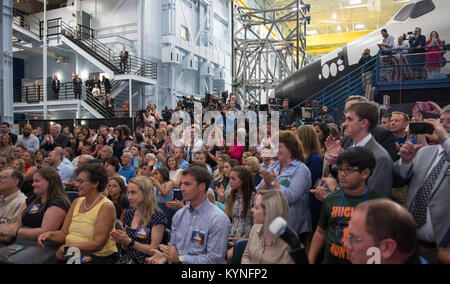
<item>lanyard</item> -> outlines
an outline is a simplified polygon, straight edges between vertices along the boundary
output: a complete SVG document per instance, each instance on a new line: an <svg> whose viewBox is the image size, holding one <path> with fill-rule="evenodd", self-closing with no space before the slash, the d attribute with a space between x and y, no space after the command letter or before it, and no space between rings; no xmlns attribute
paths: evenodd
<svg viewBox="0 0 450 284"><path fill-rule="evenodd" d="M338 226L339 242L340 243L342 243L341 232L341 222L342 212L346 189L345 188L342 195L342 199L341 204L339 210ZM366 200L368 192L368 188L366 187L364 198L363 199L363 203Z"/></svg>

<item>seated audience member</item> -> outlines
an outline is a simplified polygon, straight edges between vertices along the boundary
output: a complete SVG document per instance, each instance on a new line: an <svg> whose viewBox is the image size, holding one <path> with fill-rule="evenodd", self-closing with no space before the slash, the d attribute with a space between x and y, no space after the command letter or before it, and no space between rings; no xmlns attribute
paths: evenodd
<svg viewBox="0 0 450 284"><path fill-rule="evenodd" d="M249 157L244 161L246 162L246 166L245 167L250 171L252 178L253 184L255 185L259 185L262 179L262 178L259 172L260 172L261 168L259 160L255 157L251 156L253 157Z"/></svg>
<svg viewBox="0 0 450 284"><path fill-rule="evenodd" d="M174 198L173 184L170 178L169 172L166 168L162 167L164 168L157 168L155 172L155 174L151 179L152 182L155 187L155 191L156 197L157 202L165 202L172 201Z"/></svg>
<svg viewBox="0 0 450 284"><path fill-rule="evenodd" d="M226 260L227 245L230 228L230 221L223 211L207 200L206 193L210 185L211 177L206 170L198 166L192 166L183 171L182 176L182 183L181 190L185 201L190 201L189 205L179 210L173 217L171 238L168 245L160 245L158 250L155 249L151 251L152 257L147 259L147 263L158 264L170 263L199 264L225 264ZM191 224L191 226L186 226L186 224Z"/></svg>
<svg viewBox="0 0 450 284"><path fill-rule="evenodd" d="M13 151L14 155L14 158L17 159L21 159L23 154L27 149L21 145L17 145L19 146L15 146Z"/></svg>
<svg viewBox="0 0 450 284"><path fill-rule="evenodd" d="M250 232L249 239L241 261L242 264L292 264L294 263L288 252L288 244L284 241L271 233L269 230L269 226L276 217L282 217L284 220L289 221L289 205L284 193L277 189L273 189L271 190L262 190L255 196L254 205L252 209L254 224Z"/></svg>
<svg viewBox="0 0 450 284"><path fill-rule="evenodd" d="M37 169L40 169L42 165L43 161L46 157L47 156L44 150L40 149L40 150L36 152L35 157L36 165Z"/></svg>
<svg viewBox="0 0 450 284"><path fill-rule="evenodd" d="M238 161L233 159L229 161L224 163L223 173L223 177L222 181L219 186L216 186L217 199L215 203L218 207L224 211L225 211L225 205L228 199L230 192L230 183L229 185L230 176L232 168L233 168L239 165Z"/></svg>
<svg viewBox="0 0 450 284"><path fill-rule="evenodd" d="M210 165L206 163L207 157L207 156L203 151L199 151L194 154L195 161L194 159L195 164L196 163L204 163L207 167L208 171L210 175L213 175L213 173Z"/></svg>
<svg viewBox="0 0 450 284"><path fill-rule="evenodd" d="M98 158L102 160L102 161L106 161L105 160L113 157L113 148L111 146L107 145L106 145L102 147L100 151L99 156Z"/></svg>
<svg viewBox="0 0 450 284"><path fill-rule="evenodd" d="M173 186L178 187L181 183L181 174L183 170L180 168L178 163L173 155L169 155L166 159L165 165L166 167L169 171L170 180L172 181Z"/></svg>
<svg viewBox="0 0 450 284"><path fill-rule="evenodd" d="M348 233L344 240L344 246L348 250L351 264L371 264L376 262L380 264L421 264L421 260L416 249L416 224L413 217L405 208L398 204L387 199L379 199L363 202L357 205L348 226ZM369 253L369 249L377 248L380 251L378 260L373 260L373 255Z"/></svg>
<svg viewBox="0 0 450 284"><path fill-rule="evenodd" d="M125 213L124 220L124 226L120 230L116 229L111 232L111 236L121 247L119 259L118 263L125 264L146 264L145 259L151 255L151 251L158 249L163 237L165 225L167 222L165 215L160 210L157 205L154 188L151 183L146 177L140 176L131 179L127 189L129 201L132 208Z"/></svg>
<svg viewBox="0 0 450 284"><path fill-rule="evenodd" d="M71 247L77 247L81 252L81 259L83 264L112 264L116 262L117 256L117 247L114 241L110 238L110 233L113 229L116 218L116 214L114 204L106 197L101 193L105 190L108 180L106 169L100 163L94 162L89 162L77 169L78 179L78 191L81 197L74 200L65 219L63 227L57 231L48 232L41 234L38 238L38 242L39 246L44 247L43 241L50 241L63 244L56 252L56 258L61 261L67 261L66 251Z"/></svg>
<svg viewBox="0 0 450 284"><path fill-rule="evenodd" d="M50 166L56 169L61 178L62 182L65 183L69 181L73 175L74 173L74 169L72 164L67 164L63 163L63 151L59 150L54 150L49 154L48 159L49 157Z"/></svg>
<svg viewBox="0 0 450 284"><path fill-rule="evenodd" d="M381 127L382 127L386 129L390 130L390 125L392 114L393 113L387 113L383 115L381 119Z"/></svg>
<svg viewBox="0 0 450 284"><path fill-rule="evenodd" d="M221 182L223 178L223 171L224 163L229 161L230 159L230 157L226 154L221 154L218 152L216 152L216 155L217 167L213 174L213 180L212 184L214 189L215 187L215 185Z"/></svg>
<svg viewBox="0 0 450 284"><path fill-rule="evenodd" d="M348 252L342 245L348 234L348 223L357 204L367 200L378 198L380 196L375 192L369 190L366 184L369 177L375 167L376 161L372 152L367 147L353 147L346 150L339 155L337 162L339 174L340 187L332 193L327 194L322 186L312 191L321 201L326 196L321 208L319 223L313 237L308 256L308 260L311 264L316 263L318 255L325 244L324 258L323 264L345 264L350 263ZM328 185L330 190L334 190L333 185ZM320 190L322 196L318 196Z"/></svg>
<svg viewBox="0 0 450 284"><path fill-rule="evenodd" d="M23 175L21 172L11 168L3 168L0 172L0 224L11 224L15 222L17 218L22 212L21 210L26 201L26 197L20 190L21 187L24 180Z"/></svg>
<svg viewBox="0 0 450 284"><path fill-rule="evenodd" d="M129 202L126 195L127 189L123 179L120 177L109 177L107 187L107 196L114 204L116 212L116 219L117 219L123 222L124 214L129 208Z"/></svg>
<svg viewBox="0 0 450 284"><path fill-rule="evenodd" d="M53 169L41 169L34 173L33 182L33 194L27 199L26 204L23 204L18 217L13 224L7 225L0 225L0 240L5 236L8 240L5 242L12 242L16 238L16 243L20 242L19 238L23 238L32 240L36 240L40 234L50 231L58 230L62 226L68 210L70 206L70 202L65 192L60 178L57 172Z"/></svg>
<svg viewBox="0 0 450 284"><path fill-rule="evenodd" d="M103 164L107 171L108 177L109 178L113 178L117 177L121 178L124 182L125 186L127 185L127 181L125 177L121 175L118 174L118 170L120 169L120 164L119 160L115 157L113 157L105 160L104 160Z"/></svg>
<svg viewBox="0 0 450 284"><path fill-rule="evenodd" d="M448 191L450 187L450 177L448 173L450 163L450 139L448 138L450 127L450 107L446 106L442 112L441 120L443 124L433 119L425 119L424 122L433 126L435 132L431 135L425 133L425 137L437 145L429 146L414 146L409 137L400 150L401 159L394 164L394 170L403 178L407 180L408 186L408 190L405 203L405 207L413 216L417 224L417 237L420 250L419 255L425 258L428 262L433 264L438 262L437 257L437 247L442 241L450 225L450 212L447 207L450 203Z"/></svg>
<svg viewBox="0 0 450 284"><path fill-rule="evenodd" d="M12 159L11 157L4 154L0 154L0 171L4 169L8 168L9 164L10 164Z"/></svg>
<svg viewBox="0 0 450 284"><path fill-rule="evenodd" d="M256 190L253 184L251 174L249 170L241 166L237 166L232 169L230 176L230 180L231 192L230 197L227 203L225 212L231 221L231 231L229 237L229 248L227 254L227 260L231 265L235 242L241 239L247 239L253 224L253 218L251 210L253 206L254 197Z"/></svg>
<svg viewBox="0 0 450 284"><path fill-rule="evenodd" d="M35 154L29 151L25 151L22 156L22 160L24 161L24 182L21 189L24 194L28 196L32 193L33 189L32 185L33 183L33 176L37 169L36 164L35 158Z"/></svg>
<svg viewBox="0 0 450 284"><path fill-rule="evenodd" d="M132 165L131 166L132 156L130 152L124 152L122 156L122 165L119 170L118 173L118 174L123 176L126 178L126 182L128 183L130 179L136 176L136 172Z"/></svg>
<svg viewBox="0 0 450 284"><path fill-rule="evenodd" d="M268 171L262 169L261 174L263 180L259 186L259 190L274 188L278 188L285 194L290 206L290 217L289 226L302 237L307 233L311 231L311 218L309 208L309 190L311 187L311 173L304 163L306 157L303 148L302 143L295 134L289 131L280 131L279 138L279 143L278 160L272 164Z"/></svg>
<svg viewBox="0 0 450 284"><path fill-rule="evenodd" d="M12 144L11 137L7 134L0 134L0 154L4 154L9 157L14 157L14 145Z"/></svg>

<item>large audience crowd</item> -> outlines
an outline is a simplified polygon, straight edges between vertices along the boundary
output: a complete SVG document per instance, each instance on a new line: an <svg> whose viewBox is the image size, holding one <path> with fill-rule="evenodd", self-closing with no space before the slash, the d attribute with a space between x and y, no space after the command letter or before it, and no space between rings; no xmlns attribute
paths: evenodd
<svg viewBox="0 0 450 284"><path fill-rule="evenodd" d="M286 100L280 113L280 132L267 125L266 136L254 146L235 142L210 145L203 139L204 132L212 124L194 125L180 133L176 131L183 121L176 123L159 115L152 103L142 113L140 124L133 133L127 125L112 127L104 125L94 130L83 126L67 127L53 123L47 133L28 124L23 127L19 136L11 133L9 123L1 123L0 143L0 242L2 249L33 242L15 255L22 257L15 262L65 263L70 259L74 248L81 253L80 263L153 264L161 263L212 264L236 263L237 253L239 262L250 264L293 263L288 245L268 229L275 217L283 217L297 234L304 247L308 263L367 263L371 255L366 252L373 247L380 249L380 263L448 263L450 252L450 213L448 209L450 181L450 105L442 108L429 101L431 119L424 119L421 111L415 106L411 114L397 112L381 117L378 106L362 97L352 96L346 100L344 122L340 127L326 119L326 113L317 124L297 126ZM219 130L212 134L227 137L249 136L248 128L239 127L232 112L239 109L246 114L246 122L259 120L250 115L256 106L245 101L241 107L233 96L216 99L214 95L203 101L203 107L221 111L213 123ZM412 135L408 129L411 121L423 121L434 129L432 134ZM192 99L185 99L176 108L193 114ZM0 261L14 260L14 255L2 255ZM180 138L183 134L191 134L189 142Z"/></svg>

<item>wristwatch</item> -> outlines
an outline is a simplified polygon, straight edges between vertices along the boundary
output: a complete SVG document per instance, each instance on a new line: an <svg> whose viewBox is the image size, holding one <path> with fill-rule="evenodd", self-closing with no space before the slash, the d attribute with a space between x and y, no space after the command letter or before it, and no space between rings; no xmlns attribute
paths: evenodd
<svg viewBox="0 0 450 284"><path fill-rule="evenodd" d="M129 249L133 248L135 244L135 240L133 239L130 240L132 241L128 244L127 248L128 246L128 250Z"/></svg>
<svg viewBox="0 0 450 284"><path fill-rule="evenodd" d="M183 255L179 255L178 260L179 260L178 264L182 264L184 260L184 256Z"/></svg>

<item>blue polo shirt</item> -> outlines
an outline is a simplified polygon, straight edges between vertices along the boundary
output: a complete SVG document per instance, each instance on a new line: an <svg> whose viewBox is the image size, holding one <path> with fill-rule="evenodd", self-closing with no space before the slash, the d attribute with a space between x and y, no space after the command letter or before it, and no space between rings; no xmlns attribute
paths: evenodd
<svg viewBox="0 0 450 284"><path fill-rule="evenodd" d="M136 172L133 167L133 166L130 165L129 167L125 167L121 166L118 172L118 174L124 176L126 179L127 183L129 183L129 180L134 177L136 176Z"/></svg>

